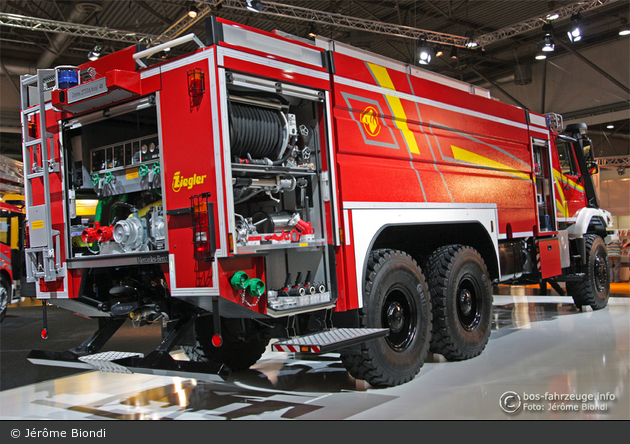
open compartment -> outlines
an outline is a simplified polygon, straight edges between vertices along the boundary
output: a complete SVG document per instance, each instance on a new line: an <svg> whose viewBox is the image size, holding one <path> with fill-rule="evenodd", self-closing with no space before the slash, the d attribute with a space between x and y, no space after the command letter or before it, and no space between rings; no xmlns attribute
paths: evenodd
<svg viewBox="0 0 630 444"><path fill-rule="evenodd" d="M273 313L332 303L329 260L327 254L326 219L322 175L322 154L325 144L322 136L323 96L317 91L227 72L226 110L229 127L229 145L231 200L228 216L233 218L233 251L234 255L253 254L265 255L268 296L268 309Z"/></svg>
<svg viewBox="0 0 630 444"><path fill-rule="evenodd" d="M71 259L99 257L126 254L141 254L166 250L166 236L162 200L162 181L158 122L154 97L150 96L124 105L66 121L64 125L63 139L67 154L68 187L69 255Z"/></svg>

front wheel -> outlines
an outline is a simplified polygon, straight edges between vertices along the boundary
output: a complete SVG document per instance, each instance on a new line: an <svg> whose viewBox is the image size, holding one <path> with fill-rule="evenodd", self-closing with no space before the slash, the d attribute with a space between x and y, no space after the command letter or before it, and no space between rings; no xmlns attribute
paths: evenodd
<svg viewBox="0 0 630 444"><path fill-rule="evenodd" d="M573 281L567 282L567 293L572 295L576 306L580 307L588 305L594 310L605 308L608 302L610 290L610 272L605 244L601 237L593 234L585 235L586 257L585 275L583 279L577 282Z"/></svg>
<svg viewBox="0 0 630 444"><path fill-rule="evenodd" d="M374 250L369 258L361 319L361 327L376 328L389 328L390 332L388 336L367 342L361 345L360 352L342 353L341 358L346 368L353 377L364 380L374 386L395 386L408 382L416 376L423 364L428 352L431 321L429 294L423 274L416 262L407 254L399 250Z"/></svg>

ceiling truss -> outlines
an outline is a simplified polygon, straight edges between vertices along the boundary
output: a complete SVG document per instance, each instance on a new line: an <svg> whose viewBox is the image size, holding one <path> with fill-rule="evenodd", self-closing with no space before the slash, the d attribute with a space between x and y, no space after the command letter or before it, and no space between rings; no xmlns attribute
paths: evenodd
<svg viewBox="0 0 630 444"><path fill-rule="evenodd" d="M5 26L32 31L50 32L60 34L67 34L79 37L87 37L97 39L123 42L132 44L139 43L150 43L156 36L149 34L142 33L124 30L120 30L103 27L74 23L53 20L0 12L0 25Z"/></svg>
<svg viewBox="0 0 630 444"><path fill-rule="evenodd" d="M0 25L35 31L68 34L76 36L130 43L144 43L150 46L163 43L180 35L219 6L226 9L247 11L246 1L242 0L221 0L215 1L197 2L199 12L196 18L191 18L186 14L159 36L143 33L108 28L5 13L0 13ZM265 8L260 14L297 20L345 29L357 30L400 38L415 39L423 39L428 42L461 47L469 47L471 42L470 37L452 35L374 20L362 19L341 14L287 5L265 0ZM536 18L508 27L476 37L474 41L482 47L543 26L549 23L549 19L545 16ZM574 14L594 9L619 0L590 0L577 2L554 11L558 16L557 20L569 18Z"/></svg>
<svg viewBox="0 0 630 444"><path fill-rule="evenodd" d="M558 21L569 18L578 13L588 11L610 3L615 2L619 0L591 0L587 1L582 1L569 5L546 14L545 17L539 17L508 27L489 33L480 36L475 39L479 46L483 47L498 41L503 40L528 31L540 28L554 21ZM553 15L558 15L552 20L547 17Z"/></svg>

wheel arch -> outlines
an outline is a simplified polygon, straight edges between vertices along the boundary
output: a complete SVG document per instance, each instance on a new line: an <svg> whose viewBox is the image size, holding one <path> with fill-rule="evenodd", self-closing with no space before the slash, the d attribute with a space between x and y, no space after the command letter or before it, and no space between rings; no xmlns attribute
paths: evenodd
<svg viewBox="0 0 630 444"><path fill-rule="evenodd" d="M11 286L13 281L12 278L11 274L9 273L4 269L0 269L0 276L2 277L8 282L9 286Z"/></svg>
<svg viewBox="0 0 630 444"><path fill-rule="evenodd" d="M388 224L381 227L373 238L363 262L362 278L365 282L367 270L367 262L373 250L381 248L389 248L403 251L409 254L422 266L433 251L440 247L451 244L460 244L467 245L476 249L485 261L492 280L496 279L500 276L499 262L496 247L490 235L482 223L475 221L461 222L435 222L416 224Z"/></svg>
<svg viewBox="0 0 630 444"><path fill-rule="evenodd" d="M601 209L589 208L582 208L577 214L576 222L568 228L568 231L570 238L580 238L587 234L596 234L603 238L607 237L606 230L612 223L612 217L610 212Z"/></svg>

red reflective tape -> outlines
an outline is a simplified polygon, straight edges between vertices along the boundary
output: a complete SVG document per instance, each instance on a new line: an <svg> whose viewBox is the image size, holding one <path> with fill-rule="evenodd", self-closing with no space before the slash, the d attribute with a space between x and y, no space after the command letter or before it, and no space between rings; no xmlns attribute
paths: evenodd
<svg viewBox="0 0 630 444"><path fill-rule="evenodd" d="M311 352L316 353L320 353L320 348L316 346L312 346L311 348Z"/></svg>

